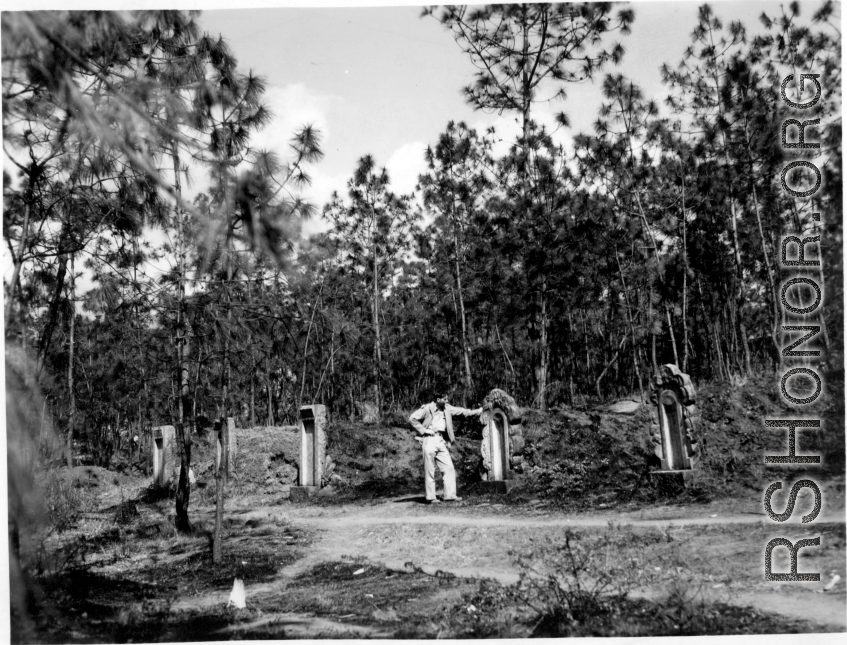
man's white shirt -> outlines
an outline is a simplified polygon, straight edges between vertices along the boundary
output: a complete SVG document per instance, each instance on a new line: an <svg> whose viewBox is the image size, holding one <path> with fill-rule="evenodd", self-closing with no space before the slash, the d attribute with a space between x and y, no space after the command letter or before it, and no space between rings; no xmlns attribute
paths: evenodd
<svg viewBox="0 0 847 645"><path fill-rule="evenodd" d="M446 432L446 420L445 411L436 409L433 414L432 420L429 429L436 435L441 432Z"/></svg>

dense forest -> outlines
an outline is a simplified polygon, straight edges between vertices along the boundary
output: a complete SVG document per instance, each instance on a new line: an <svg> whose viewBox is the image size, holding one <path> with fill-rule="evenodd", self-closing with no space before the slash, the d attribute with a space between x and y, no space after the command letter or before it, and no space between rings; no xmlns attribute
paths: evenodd
<svg viewBox="0 0 847 645"><path fill-rule="evenodd" d="M190 452L190 435L229 415L241 426L292 424L301 404L324 403L333 418L408 411L443 387L459 402L476 403L493 387L504 388L524 406L544 409L643 393L658 364L675 363L696 380L738 380L789 365L779 287L787 274L779 259L784 235L820 236L821 267L812 274L825 291L826 305L804 320L823 326L816 339L826 370L842 370L843 326L842 242L841 51L837 6L828 1L813 8L791 4L756 27L722 22L718 11L703 4L688 49L662 68L665 95L646 97L635 82L614 71L638 22L638 5L510 5L428 8L421 19L441 23L443 37L465 51L471 83L463 94L476 109L514 115L522 127L505 155L495 154L496 131L476 131L446 115L444 131L426 150L427 171L411 196L394 193L389 175L367 151L328 204L308 204L301 197L311 169L322 160L321 133L307 124L293 134L289 150L256 150L250 136L269 122L263 78L241 69L224 39L201 33L197 15L187 11L3 13L4 236L12 267L6 277L5 338L30 356L47 401L41 415L68 439L61 451L68 462L83 454L105 466L160 424L174 424ZM533 118L538 105L558 98L567 112L569 86L588 81L602 87L604 102L592 132L576 134L571 148ZM794 159L812 160L822 175L822 188L809 198L794 197L780 186L781 169ZM818 73L823 97L811 109L793 110L781 94L801 96L787 74ZM804 130L788 128L788 142L821 143L816 148L787 149L781 144L781 124L790 118L812 121ZM332 224L324 234L301 236L302 219L320 215ZM794 169L787 176L796 193L811 187L815 177ZM564 112L557 126L570 127Z"/></svg>

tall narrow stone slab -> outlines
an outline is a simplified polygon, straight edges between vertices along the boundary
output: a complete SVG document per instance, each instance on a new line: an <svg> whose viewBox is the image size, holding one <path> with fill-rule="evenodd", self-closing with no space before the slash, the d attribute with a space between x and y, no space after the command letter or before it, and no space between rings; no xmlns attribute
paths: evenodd
<svg viewBox="0 0 847 645"><path fill-rule="evenodd" d="M655 455L659 459L661 471L681 471L690 470L694 467L699 448L694 432L694 426L697 415L695 403L695 390L688 375L680 371L676 365L668 364L662 367L651 383L650 401L656 406L658 423L654 424L652 434Z"/></svg>
<svg viewBox="0 0 847 645"><path fill-rule="evenodd" d="M226 482L234 475L237 451L237 438L235 426L235 421L233 417L227 417L227 424L226 433L222 433L220 420L215 421L216 453L216 459L215 463L216 469L221 467L222 451L222 441L226 441L228 448L226 463L224 465L224 478Z"/></svg>
<svg viewBox="0 0 847 645"><path fill-rule="evenodd" d="M322 405L316 404L300 407L300 453L298 486L292 487L290 497L294 501L302 501L318 491L321 487L327 465L326 444L326 408Z"/></svg>
<svg viewBox="0 0 847 645"><path fill-rule="evenodd" d="M180 462L176 444L176 435L174 426L168 425L152 428L153 446L153 485L165 487L177 482L180 466Z"/></svg>
<svg viewBox="0 0 847 645"><path fill-rule="evenodd" d="M513 479L515 471L520 471L523 461L522 454L524 446L521 423L521 411L512 397L502 390L494 389L484 398L481 419L483 426L481 449L483 460L481 478L489 484L485 487L494 493L507 492L509 488L508 483ZM500 482L496 486L493 482Z"/></svg>
<svg viewBox="0 0 847 645"><path fill-rule="evenodd" d="M491 412L490 419L487 427L488 433L488 440L487 445L489 457L490 469L488 473L488 481L503 481L508 479L509 470L509 422L503 410L495 407Z"/></svg>

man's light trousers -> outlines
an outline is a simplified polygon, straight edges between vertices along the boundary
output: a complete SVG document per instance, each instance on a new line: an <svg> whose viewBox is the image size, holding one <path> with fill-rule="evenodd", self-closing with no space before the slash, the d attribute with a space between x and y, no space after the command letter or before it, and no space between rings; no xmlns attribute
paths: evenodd
<svg viewBox="0 0 847 645"><path fill-rule="evenodd" d="M456 497L456 484L455 471L449 451L442 435L438 434L434 436L426 436L422 443L425 469L425 492L427 501L436 499L435 467L437 463L439 470L443 473L444 485L444 499L452 499Z"/></svg>

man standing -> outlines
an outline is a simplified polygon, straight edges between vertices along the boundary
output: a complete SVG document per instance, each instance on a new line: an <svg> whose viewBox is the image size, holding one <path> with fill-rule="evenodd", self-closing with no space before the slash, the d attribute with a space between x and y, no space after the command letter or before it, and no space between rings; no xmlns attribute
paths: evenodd
<svg viewBox="0 0 847 645"><path fill-rule="evenodd" d="M444 394L433 402L424 405L412 414L409 419L412 426L419 435L415 438L422 443L425 471L425 490L427 503L439 503L436 494L435 469L436 463L444 476L444 501L458 501L462 498L456 497L456 484L455 471L449 451L449 447L455 439L452 424L453 415L468 416L480 416L482 408L472 410L449 405L448 397Z"/></svg>

